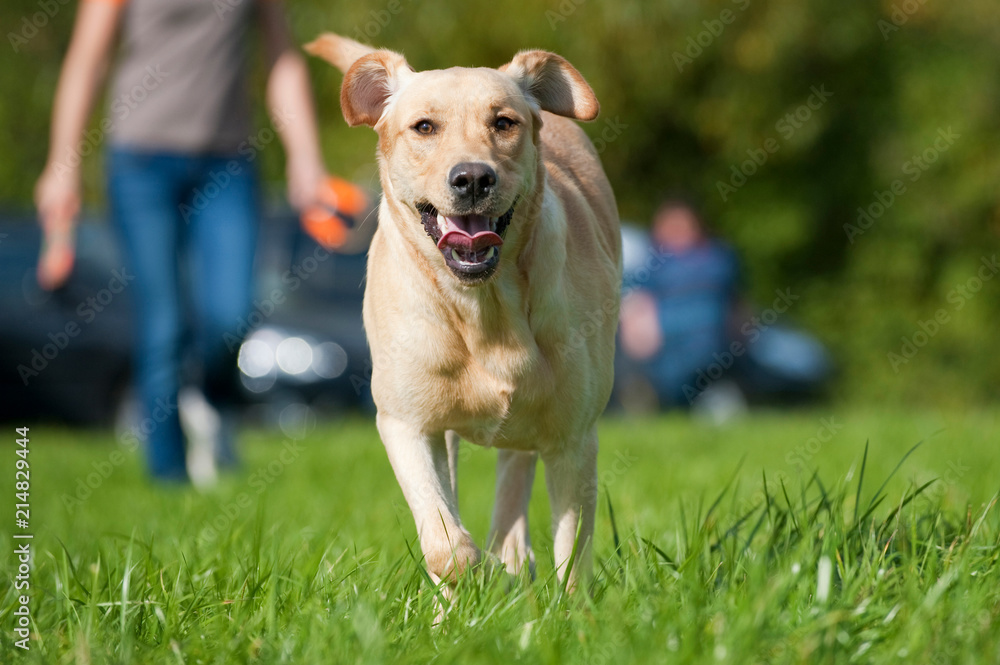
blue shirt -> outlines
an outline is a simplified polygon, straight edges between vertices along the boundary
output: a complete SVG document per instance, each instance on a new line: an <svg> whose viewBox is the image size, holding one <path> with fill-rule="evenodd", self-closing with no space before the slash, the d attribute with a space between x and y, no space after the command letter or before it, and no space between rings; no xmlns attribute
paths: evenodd
<svg viewBox="0 0 1000 665"><path fill-rule="evenodd" d="M676 401L682 394L685 383L692 386L696 373L717 360L714 354L722 352L728 344L728 327L739 284L738 260L730 247L720 241L709 240L681 253L661 254L662 263L646 271L638 269L625 276L625 289L638 288L651 294L657 304L660 327L663 333L663 345L655 357L650 360L651 378L662 396Z"/></svg>

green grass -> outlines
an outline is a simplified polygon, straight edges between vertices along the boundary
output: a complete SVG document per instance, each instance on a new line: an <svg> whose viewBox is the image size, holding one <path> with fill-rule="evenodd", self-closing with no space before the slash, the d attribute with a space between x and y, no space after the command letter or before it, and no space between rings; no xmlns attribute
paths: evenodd
<svg viewBox="0 0 1000 665"><path fill-rule="evenodd" d="M676 416L637 421L606 419L601 426L601 481L592 594L566 599L553 577L547 499L540 473L530 514L539 570L534 583L476 571L461 582L458 597L442 625L434 628L435 596L419 566L414 527L370 419L326 424L283 455L280 435L260 430L246 434L245 470L209 493L148 485L137 456L115 457L112 435L37 427L31 429L32 597L33 640L27 654L14 647L13 445L0 446L0 497L9 502L0 525L0 663L424 663L428 662L707 663L1000 663L1000 518L995 496L1000 487L999 426L995 414L876 413L854 410L835 413L759 414L718 429ZM492 497L494 451L463 449L459 482L463 517L476 539L485 540ZM91 473L92 494L79 502L72 499Z"/></svg>

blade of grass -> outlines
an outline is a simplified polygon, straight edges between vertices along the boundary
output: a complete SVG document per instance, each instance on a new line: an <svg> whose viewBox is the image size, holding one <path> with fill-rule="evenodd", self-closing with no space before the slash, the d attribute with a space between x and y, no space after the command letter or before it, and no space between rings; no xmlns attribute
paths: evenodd
<svg viewBox="0 0 1000 665"><path fill-rule="evenodd" d="M788 508L788 515L796 532L801 533L801 530L795 517L794 513L794 509L791 503L783 480L781 480L780 483L784 497L785 497Z"/></svg>
<svg viewBox="0 0 1000 665"><path fill-rule="evenodd" d="M722 490L706 512L702 524L702 529L706 526L711 516L733 484L738 480L739 472L745 460L745 454L737 464L735 469L731 477L724 486Z"/></svg>
<svg viewBox="0 0 1000 665"><path fill-rule="evenodd" d="M852 523L856 525L858 524L858 512L860 504L860 499L865 472L869 445L869 440L866 440L862 463L859 475Z"/></svg>
<svg viewBox="0 0 1000 665"><path fill-rule="evenodd" d="M612 504L610 497L610 493L605 489L606 500L608 508L612 531L613 540L615 551L620 560L621 557L621 553L620 549L621 545L619 537L619 533L617 528L614 510Z"/></svg>
<svg viewBox="0 0 1000 665"><path fill-rule="evenodd" d="M642 543L643 542L654 551L669 565L670 565L676 569L678 566L664 551L647 538L641 538Z"/></svg>
<svg viewBox="0 0 1000 665"><path fill-rule="evenodd" d="M923 440L921 440L907 451L887 477L878 489L870 502L869 507L861 518L859 523L857 520L854 525L856 529L868 516L872 514L877 506L884 497L880 495L889 482L905 461L915 450L923 444ZM859 496L860 494L860 479L859 481ZM867 442L866 444L866 454L867 452ZM862 471L865 469L863 465ZM857 503L855 507L857 511Z"/></svg>

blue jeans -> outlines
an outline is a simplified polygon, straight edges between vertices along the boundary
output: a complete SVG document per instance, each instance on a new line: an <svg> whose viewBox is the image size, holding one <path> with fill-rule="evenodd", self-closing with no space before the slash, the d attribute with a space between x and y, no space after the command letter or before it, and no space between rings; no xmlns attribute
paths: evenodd
<svg viewBox="0 0 1000 665"><path fill-rule="evenodd" d="M182 361L192 357L199 372L196 380L209 402L219 406L234 395L235 361L240 342L237 330L248 312L252 298L253 263L259 217L257 174L252 164L242 157L190 155L113 146L107 160L110 209L128 269L135 275L132 298L136 320L134 368L135 381L146 418L143 429L147 436L150 471L156 478L186 480L185 447L176 400L182 381Z"/></svg>

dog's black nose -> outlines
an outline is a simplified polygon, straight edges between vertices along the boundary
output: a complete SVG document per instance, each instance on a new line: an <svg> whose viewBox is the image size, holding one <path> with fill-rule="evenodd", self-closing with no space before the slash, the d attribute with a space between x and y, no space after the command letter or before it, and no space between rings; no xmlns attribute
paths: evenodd
<svg viewBox="0 0 1000 665"><path fill-rule="evenodd" d="M449 174L449 183L456 194L463 198L472 198L473 201L488 196L497 179L495 170L487 164L479 162L466 162L455 165Z"/></svg>

